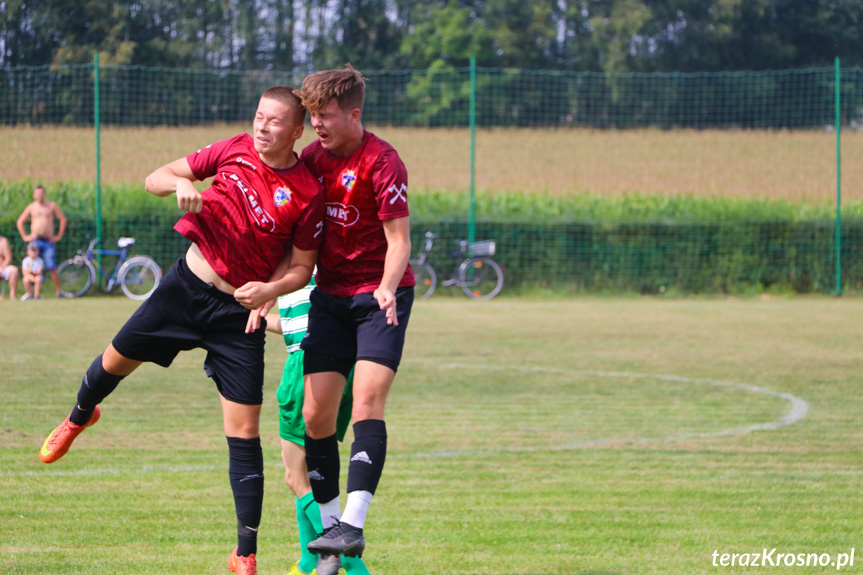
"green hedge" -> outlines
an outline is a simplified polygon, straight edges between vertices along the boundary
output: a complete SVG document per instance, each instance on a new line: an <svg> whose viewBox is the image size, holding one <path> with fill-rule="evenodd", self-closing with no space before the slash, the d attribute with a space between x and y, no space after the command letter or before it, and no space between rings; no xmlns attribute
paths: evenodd
<svg viewBox="0 0 863 575"><path fill-rule="evenodd" d="M742 294L780 288L800 293L821 292L830 293L835 290L834 222L818 221L733 222L717 224L634 223L614 224L587 222L528 224L513 222L482 222L477 225L477 238L497 240L496 260L504 267L507 292L522 291L538 287L585 293L612 292L655 294ZM152 255L165 269L184 253L189 243L171 228L177 218L163 214L130 214L104 218L103 236L109 243L124 235L136 237L135 252ZM432 230L439 236L431 256L440 277L450 272L458 262L449 257L460 239L467 237L467 222L413 221L412 238L415 250L421 248L425 231ZM863 219L844 222L842 240L843 282L848 290L863 289ZM87 246L87 233L95 237L94 222L89 218L72 216L66 237L58 246L58 259L64 259ZM23 259L24 246L16 234L10 236L15 254ZM2 230L14 225L14 219L5 215L0 221Z"/></svg>
<svg viewBox="0 0 863 575"><path fill-rule="evenodd" d="M495 258L505 269L505 292L516 293L540 288L587 293L745 294L771 290L832 293L836 289L835 226L830 207L776 201L652 196L605 199L587 196L559 198L526 194L494 195L479 193L476 239L494 239L498 243ZM150 254L166 269L183 254L189 243L171 228L181 214L172 201L155 198L134 187L117 187L103 193L103 237L109 246L120 236L134 236L137 241L135 252ZM426 230L439 234L432 257L440 277L449 274L457 263L449 255L467 235L467 194L419 191L412 195L412 238L415 252L421 248ZM48 194L65 208L70 221L67 236L58 246L58 259L64 259L87 246L87 233L95 237L94 192L86 183L51 186ZM842 242L843 287L850 292L863 289L863 214L859 203L847 205L843 211ZM15 218L29 199L32 184L26 182L4 187L0 233L9 236L17 258L23 258L25 248L15 230Z"/></svg>

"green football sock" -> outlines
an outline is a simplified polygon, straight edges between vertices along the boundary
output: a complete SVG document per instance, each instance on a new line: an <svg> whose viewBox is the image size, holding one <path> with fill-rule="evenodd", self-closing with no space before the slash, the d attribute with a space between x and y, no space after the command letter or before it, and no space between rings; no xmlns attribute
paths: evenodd
<svg viewBox="0 0 863 575"><path fill-rule="evenodd" d="M319 534L323 532L323 526L318 505L311 492L297 500L297 513L302 555L299 565L300 570L310 574L317 564L317 556L308 552L307 547L308 543L317 538ZM371 575L360 557L352 558L342 556L341 561L346 573L350 575ZM303 534L305 525L307 529L305 539ZM311 558L306 564L307 556ZM307 564L312 566L307 569ZM301 513L305 516L300 518Z"/></svg>
<svg viewBox="0 0 863 575"><path fill-rule="evenodd" d="M301 498L296 498L296 511L298 526L298 531L301 549L301 556L298 567L302 572L310 574L316 568L317 562L317 556L308 551L307 544L316 539L323 530L318 505L315 501L312 493L309 493Z"/></svg>
<svg viewBox="0 0 863 575"><path fill-rule="evenodd" d="M348 557L342 556L341 559L342 565L348 575L370 575L362 559L358 557Z"/></svg>

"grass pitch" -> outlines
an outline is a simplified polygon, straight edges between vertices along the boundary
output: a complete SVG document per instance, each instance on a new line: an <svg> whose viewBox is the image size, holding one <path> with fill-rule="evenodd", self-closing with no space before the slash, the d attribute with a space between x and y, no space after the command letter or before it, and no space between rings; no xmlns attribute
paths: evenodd
<svg viewBox="0 0 863 575"><path fill-rule="evenodd" d="M664 574L751 573L763 568L714 566L714 554L786 553L828 555L833 560L857 547L863 512L857 504L862 474L859 370L863 360L863 338L859 325L863 300L818 298L725 300L595 299L498 299L488 302L436 297L415 305L405 355L388 407L390 446L385 472L368 520L366 562L373 574ZM235 530L227 468L227 454L215 388L202 372L203 352L182 354L169 370L146 364L103 403L103 420L82 435L65 459L46 467L36 456L44 437L70 410L83 372L138 304L121 298L0 302L0 366L0 572L7 574L224 574ZM267 486L259 549L260 574L284 574L298 556L292 498L281 477L274 395L285 353L278 337L268 339L266 400L262 424ZM781 562L770 573L836 573L836 566L786 566ZM860 572L862 552L840 572Z"/></svg>

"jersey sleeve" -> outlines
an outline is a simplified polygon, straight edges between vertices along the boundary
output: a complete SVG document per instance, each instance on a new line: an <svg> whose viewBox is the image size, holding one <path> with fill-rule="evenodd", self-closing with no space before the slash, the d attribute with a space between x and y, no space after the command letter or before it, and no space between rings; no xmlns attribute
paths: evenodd
<svg viewBox="0 0 863 575"><path fill-rule="evenodd" d="M300 161L306 166L315 179L319 179L321 175L317 173L315 149L315 142L312 143L303 148L299 156Z"/></svg>
<svg viewBox="0 0 863 575"><path fill-rule="evenodd" d="M219 164L223 158L225 153L240 136L214 143L186 156L186 158L194 175L197 179L202 181L217 174Z"/></svg>
<svg viewBox="0 0 863 575"><path fill-rule="evenodd" d="M372 176L379 218L383 221L409 216L407 193L408 187L407 169L395 150L389 149L380 156L375 164Z"/></svg>
<svg viewBox="0 0 863 575"><path fill-rule="evenodd" d="M318 192L306 208L295 225L293 236L293 245L303 250L315 250L319 248L323 238L323 222L325 214L325 194L323 188L319 187Z"/></svg>

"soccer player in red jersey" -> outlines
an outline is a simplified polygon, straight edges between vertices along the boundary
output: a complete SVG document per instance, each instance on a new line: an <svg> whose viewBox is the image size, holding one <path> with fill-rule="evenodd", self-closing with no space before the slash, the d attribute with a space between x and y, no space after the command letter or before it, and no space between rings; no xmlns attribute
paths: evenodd
<svg viewBox="0 0 863 575"><path fill-rule="evenodd" d="M203 347L207 352L204 368L219 390L229 451L229 474L237 514L238 545L229 558L229 569L241 575L256 574L257 533L263 498L263 460L259 434L259 417L263 398L265 329L245 333L250 311L281 295L304 287L311 277L322 235L324 200L323 189L292 149L302 134L305 111L292 88L282 86L269 89L261 96L253 123L253 136L243 134L208 146L155 170L146 180L146 190L162 198L175 193L179 208L187 212L174 228L192 242L184 258L179 259L149 299L140 306L101 355L94 360L83 379L75 407L65 421L52 432L41 448L40 459L49 464L63 456L81 431L99 421L99 405L121 381L145 361L168 367L180 351ZM192 182L212 177L212 186L200 194Z"/></svg>
<svg viewBox="0 0 863 575"><path fill-rule="evenodd" d="M319 138L304 149L300 157L326 188L325 233L318 260L317 288L312 292L307 334L301 345L304 352L306 459L314 497L321 507L324 535L307 546L319 556L317 575L330 575L338 570L340 556L361 557L365 544L363 530L368 509L384 467L387 439L383 410L400 361L413 298L414 276L408 265L411 250L406 168L393 147L364 128L360 120L366 91L363 76L349 65L344 69L317 72L304 80L300 94ZM343 389L352 367L354 371L352 419L354 434L347 480L347 500L343 515L339 511L339 456L335 422Z"/></svg>

